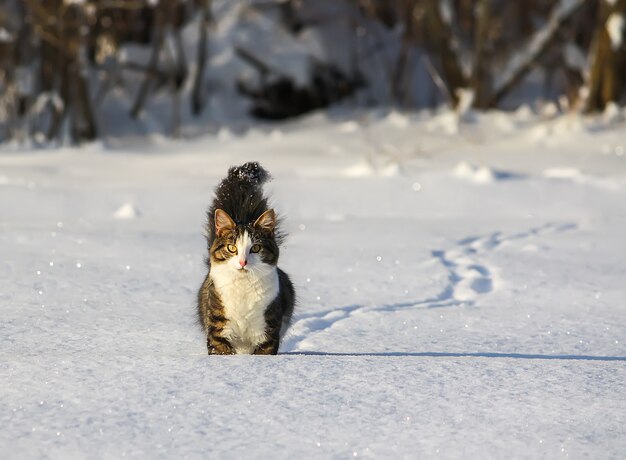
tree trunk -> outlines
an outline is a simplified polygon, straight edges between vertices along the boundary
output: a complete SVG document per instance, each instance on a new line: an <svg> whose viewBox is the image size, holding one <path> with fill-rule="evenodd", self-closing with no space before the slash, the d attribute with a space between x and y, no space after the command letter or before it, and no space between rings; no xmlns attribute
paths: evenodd
<svg viewBox="0 0 626 460"><path fill-rule="evenodd" d="M443 78L452 103L455 108L459 101L457 90L468 87L468 81L462 70L459 60L452 46L453 41L452 32L448 24L444 22L439 9L439 1L435 0L425 0L426 23L428 28L434 53L439 57L442 69Z"/></svg>
<svg viewBox="0 0 626 460"><path fill-rule="evenodd" d="M602 2L599 15L599 19L592 49L593 54L589 85L589 96L587 101L586 112L602 111L609 102L617 102L626 87L624 79L624 66L626 66L626 46L624 42L624 30L622 30L621 46L614 46L608 30L608 22L612 15L621 15L626 22L626 0L619 0L612 5L608 2Z"/></svg>
<svg viewBox="0 0 626 460"><path fill-rule="evenodd" d="M487 45L491 14L490 5L490 0L480 0L477 6L477 13L474 44L474 52L471 81L471 87L475 93L474 102L475 108L487 108L488 104L488 95L491 84L488 71L489 63L487 52Z"/></svg>
<svg viewBox="0 0 626 460"><path fill-rule="evenodd" d="M154 76L158 74L158 67L160 54L165 40L166 27L163 8L165 9L163 0L161 0L155 8L155 23L153 33L153 46L146 74L130 112L132 118L138 118L144 106L153 82Z"/></svg>
<svg viewBox="0 0 626 460"><path fill-rule="evenodd" d="M193 115L199 115L204 108L205 100L203 89L208 49L208 29L211 21L210 0L200 0L201 16L200 25L200 34L197 57L197 66L191 98Z"/></svg>
<svg viewBox="0 0 626 460"><path fill-rule="evenodd" d="M404 23L403 26L404 27L401 47L397 61L392 74L391 83L391 92L396 103L402 106L407 100L407 93L405 85L407 71L409 59L410 48L414 39L414 33L415 21L413 12L417 2L416 0L404 0L401 4L401 17Z"/></svg>

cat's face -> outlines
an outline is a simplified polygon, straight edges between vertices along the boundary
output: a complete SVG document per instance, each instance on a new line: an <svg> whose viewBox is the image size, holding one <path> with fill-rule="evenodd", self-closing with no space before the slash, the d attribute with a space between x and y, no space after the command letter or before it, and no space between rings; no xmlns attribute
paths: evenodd
<svg viewBox="0 0 626 460"><path fill-rule="evenodd" d="M211 264L218 264L226 267L234 273L244 276L251 274L262 274L276 265L279 252L274 236L274 231L276 223L276 216L272 209L265 212L251 225L237 225L225 211L218 208L215 212L215 240L210 249Z"/></svg>

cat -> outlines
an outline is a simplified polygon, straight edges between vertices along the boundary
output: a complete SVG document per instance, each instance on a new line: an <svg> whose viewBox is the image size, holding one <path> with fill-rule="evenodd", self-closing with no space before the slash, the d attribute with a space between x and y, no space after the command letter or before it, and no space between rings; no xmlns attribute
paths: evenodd
<svg viewBox="0 0 626 460"><path fill-rule="evenodd" d="M208 212L207 245L209 254L207 260L208 272L198 294L198 309L199 321L206 334L208 354L277 354L282 336L289 325L295 305L295 294L293 286L287 274L277 267L279 247L285 237L279 227L279 220L274 210L270 208L262 190L263 184L271 178L269 174L258 162L249 162L237 167L230 167L227 176L216 188L215 198Z"/></svg>

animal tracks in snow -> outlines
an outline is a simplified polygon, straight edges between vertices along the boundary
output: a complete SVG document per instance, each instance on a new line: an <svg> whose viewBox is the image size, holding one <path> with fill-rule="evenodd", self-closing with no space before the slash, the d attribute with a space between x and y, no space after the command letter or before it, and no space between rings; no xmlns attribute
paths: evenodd
<svg viewBox="0 0 626 460"><path fill-rule="evenodd" d="M494 286L494 281L492 271L487 266L478 264L463 252L458 250L444 251L437 250L432 252L433 257L439 260L449 273L449 288L448 286L449 297L461 302L473 301L479 295L491 292Z"/></svg>
<svg viewBox="0 0 626 460"><path fill-rule="evenodd" d="M445 290L448 295L445 300L453 300L459 303L473 304L479 296L487 294L493 291L501 281L499 277L499 268L487 265L483 260L483 256L499 248L501 245L549 233L559 233L577 228L577 224L567 223L549 223L542 226L532 228L526 231L505 236L502 232L495 232L486 236L464 238L449 250L432 250L432 256L440 262L447 270L449 283Z"/></svg>
<svg viewBox="0 0 626 460"><path fill-rule="evenodd" d="M329 329L352 316L374 312L393 312L411 309L421 309L475 305L480 298L497 289L501 282L498 267L491 266L484 260L486 255L504 245L533 238L545 234L558 233L576 229L578 225L571 223L548 223L522 232L506 235L501 232L496 232L483 236L470 236L460 240L448 250L432 250L431 255L447 272L447 283L438 294L432 297L418 300L378 305L349 305L307 314L296 316L288 333L283 342L283 350L297 351L299 344L312 335Z"/></svg>

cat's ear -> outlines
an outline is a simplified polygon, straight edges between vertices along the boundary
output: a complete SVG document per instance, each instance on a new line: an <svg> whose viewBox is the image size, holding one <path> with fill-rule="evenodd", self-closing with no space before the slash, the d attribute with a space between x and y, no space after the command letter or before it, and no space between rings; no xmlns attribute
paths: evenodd
<svg viewBox="0 0 626 460"><path fill-rule="evenodd" d="M269 232L273 232L275 228L276 224L276 215L273 209L269 209L262 214L254 223L254 227L258 228L263 231Z"/></svg>
<svg viewBox="0 0 626 460"><path fill-rule="evenodd" d="M215 228L218 235L224 232L231 231L236 227L235 223L232 219L228 214L228 213L221 209L216 209L214 217L215 223Z"/></svg>

